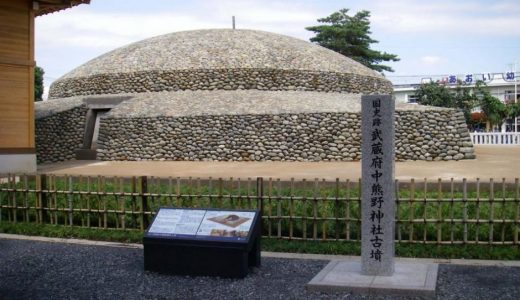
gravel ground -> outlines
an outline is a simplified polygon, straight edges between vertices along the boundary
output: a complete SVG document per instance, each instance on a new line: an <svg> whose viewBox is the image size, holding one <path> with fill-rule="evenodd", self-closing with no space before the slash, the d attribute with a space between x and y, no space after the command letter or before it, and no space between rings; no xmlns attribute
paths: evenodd
<svg viewBox="0 0 520 300"><path fill-rule="evenodd" d="M253 268L245 279L227 279L206 277L168 276L143 271L143 254L141 249L122 248L0 239L0 299L367 299L367 297L344 294L329 295L305 291L305 284L309 281L328 263L327 261L271 258L263 258L261 268ZM437 299L520 299L520 267L497 267L440 265L437 292ZM412 298L380 297L379 299L410 299Z"/></svg>

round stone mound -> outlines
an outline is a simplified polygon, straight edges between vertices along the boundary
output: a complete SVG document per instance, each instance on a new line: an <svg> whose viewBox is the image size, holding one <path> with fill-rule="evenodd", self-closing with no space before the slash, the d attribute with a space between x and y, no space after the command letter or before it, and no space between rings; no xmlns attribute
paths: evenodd
<svg viewBox="0 0 520 300"><path fill-rule="evenodd" d="M94 59L75 69L58 80L51 86L50 97L55 98L83 95L190 90L237 90L246 89L269 90L292 90L326 92L370 93L390 93L392 89L391 83L376 72L349 58L317 45L291 37L267 32L250 30L214 29L179 32L155 37L122 47Z"/></svg>
<svg viewBox="0 0 520 300"><path fill-rule="evenodd" d="M349 161L361 159L360 107L362 94L388 94L392 92L392 84L378 73L342 55L311 43L278 34L249 30L214 29L173 33L148 39L111 51L80 66L53 83L49 95L54 100L36 104L36 146L39 162L81 159L86 155L102 160L279 161ZM396 107L396 160L454 160L474 158L472 144L462 113L454 110L402 104Z"/></svg>

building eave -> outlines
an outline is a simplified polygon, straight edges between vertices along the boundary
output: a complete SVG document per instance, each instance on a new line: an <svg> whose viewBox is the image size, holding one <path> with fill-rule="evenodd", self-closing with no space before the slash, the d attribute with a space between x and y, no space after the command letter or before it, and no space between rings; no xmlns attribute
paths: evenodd
<svg viewBox="0 0 520 300"><path fill-rule="evenodd" d="M90 4L90 0L39 0L37 1L33 1L33 7L35 10L35 15L40 16L56 12L62 10L66 9L82 4Z"/></svg>

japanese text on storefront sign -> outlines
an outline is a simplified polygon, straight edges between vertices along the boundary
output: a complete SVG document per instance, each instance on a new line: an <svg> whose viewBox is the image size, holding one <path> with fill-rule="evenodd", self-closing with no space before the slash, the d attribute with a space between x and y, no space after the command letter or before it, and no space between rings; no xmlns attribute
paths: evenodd
<svg viewBox="0 0 520 300"><path fill-rule="evenodd" d="M500 73L496 74L494 73L476 74L456 75L451 75L442 78L441 82L447 83L451 85L453 84L457 84L460 82L466 84L473 84L479 81L488 82L496 78L495 75L501 75L502 79L506 81L515 81L515 72L507 72L505 73Z"/></svg>

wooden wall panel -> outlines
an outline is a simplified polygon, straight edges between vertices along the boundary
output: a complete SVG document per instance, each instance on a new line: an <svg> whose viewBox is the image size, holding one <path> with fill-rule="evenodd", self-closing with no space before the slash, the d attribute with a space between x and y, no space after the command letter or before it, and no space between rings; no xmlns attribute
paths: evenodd
<svg viewBox="0 0 520 300"><path fill-rule="evenodd" d="M0 62L11 59L30 61L34 59L31 56L31 24L30 1L10 0L2 0L0 3Z"/></svg>
<svg viewBox="0 0 520 300"><path fill-rule="evenodd" d="M34 67L34 14L31 10L32 1L24 0L0 0L0 149L29 148L34 148L34 119L33 105L34 81L33 77Z"/></svg>
<svg viewBox="0 0 520 300"><path fill-rule="evenodd" d="M29 92L31 84L29 79L32 79L32 68L25 66L20 67L0 65L0 148L8 148L23 147L21 148L35 147L31 141L32 136L31 129L32 119L33 115L32 111L32 99Z"/></svg>

